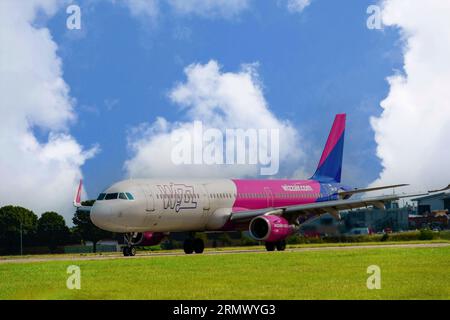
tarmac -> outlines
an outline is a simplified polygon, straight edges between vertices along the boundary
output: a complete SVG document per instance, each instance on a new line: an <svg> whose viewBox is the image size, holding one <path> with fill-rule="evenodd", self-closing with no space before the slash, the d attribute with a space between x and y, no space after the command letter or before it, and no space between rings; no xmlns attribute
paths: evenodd
<svg viewBox="0 0 450 320"><path fill-rule="evenodd" d="M122 253L101 255L89 255L85 256L79 255L62 255L55 254L54 256L38 257L29 256L23 257L0 258L0 264L9 263L30 263L39 262L62 261L88 261L101 260L124 259L143 259L163 257L180 256L192 257L200 255L198 254L194 254L188 255L183 252L177 251L175 252L164 252L138 253L133 257L127 257L120 255ZM362 249L396 248L431 248L446 247L450 246L450 243L427 243L423 244L417 243L412 244L400 244L345 246L308 247L296 248L287 248L284 252L297 252L320 251L332 250L336 251ZM271 254L274 252L268 252L263 248L257 248L259 249L231 250L207 250L201 255L215 255L238 254L254 253L265 254Z"/></svg>

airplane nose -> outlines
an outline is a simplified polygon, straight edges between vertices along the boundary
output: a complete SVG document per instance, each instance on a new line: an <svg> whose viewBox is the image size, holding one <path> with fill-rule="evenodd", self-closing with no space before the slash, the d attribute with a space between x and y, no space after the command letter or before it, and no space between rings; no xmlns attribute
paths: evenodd
<svg viewBox="0 0 450 320"><path fill-rule="evenodd" d="M93 224L98 227L104 230L108 230L108 225L110 225L111 213L111 209L110 207L96 202L91 209L90 218Z"/></svg>

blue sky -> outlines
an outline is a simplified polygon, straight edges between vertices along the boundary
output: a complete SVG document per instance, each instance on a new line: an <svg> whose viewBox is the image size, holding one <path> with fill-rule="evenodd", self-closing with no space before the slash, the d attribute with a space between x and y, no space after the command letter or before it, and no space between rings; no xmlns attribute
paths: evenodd
<svg viewBox="0 0 450 320"><path fill-rule="evenodd" d="M386 77L402 69L402 58L397 29L369 30L366 25L367 15L366 10L372 1L314 1L300 13L289 12L281 1L253 1L250 8L232 17L211 17L178 14L166 4L162 4L157 18L135 17L123 6L104 1L97 3L78 1L82 11L82 31L70 31L65 28L67 16L65 10L60 10L46 23L59 48L65 82L70 86L70 95L76 99L77 120L70 128L71 133L82 146L98 144L101 150L95 157L87 161L82 168L89 195L96 194L109 185L125 176L124 163L131 154L127 146L127 131L143 122L153 122L159 115L170 121L184 121L187 115L168 98L168 93L178 83L185 81L184 68L193 63L206 63L212 59L216 60L225 72L236 72L243 63L258 63L257 69L263 88L264 96L272 112L280 119L287 119L302 132L308 156L307 168L313 171L335 113L346 112L348 116L344 170L344 179L351 183L367 184L376 179L381 169L380 163L375 153L374 133L369 122L370 117L382 113L378 103L387 96L389 88Z"/></svg>
<svg viewBox="0 0 450 320"><path fill-rule="evenodd" d="M73 215L72 199L80 177L85 178L86 196L91 198L116 181L130 177L249 177L268 178L253 165L176 165L173 157L173 134L190 131L197 119L207 128L232 129L279 129L280 139L279 170L275 178L308 178L313 174L335 113L346 112L348 116L342 177L345 183L356 186L411 183L403 192L419 192L441 188L450 182L450 149L447 144L450 133L450 3L440 0L373 0L369 1L291 0L40 0L28 1L2 0L0 4L0 142L0 206L12 204L29 208L38 214L50 210L61 212L69 222ZM67 9L70 4L78 4L81 11L81 30L70 30L66 27ZM368 29L369 8L379 8L381 29ZM261 143L263 151L268 151L267 144Z"/></svg>

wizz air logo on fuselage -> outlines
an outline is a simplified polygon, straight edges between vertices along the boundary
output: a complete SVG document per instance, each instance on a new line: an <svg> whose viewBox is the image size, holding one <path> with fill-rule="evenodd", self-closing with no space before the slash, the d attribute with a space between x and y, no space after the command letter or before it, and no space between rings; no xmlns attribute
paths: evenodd
<svg viewBox="0 0 450 320"><path fill-rule="evenodd" d="M161 195L163 202L164 209L173 209L177 212L183 209L193 209L197 208L197 204L194 187L190 185L178 184L172 184L168 185L165 184L161 185L157 185Z"/></svg>
<svg viewBox="0 0 450 320"><path fill-rule="evenodd" d="M301 185L299 184L287 185L286 184L281 186L284 191L313 191L313 188L309 185Z"/></svg>

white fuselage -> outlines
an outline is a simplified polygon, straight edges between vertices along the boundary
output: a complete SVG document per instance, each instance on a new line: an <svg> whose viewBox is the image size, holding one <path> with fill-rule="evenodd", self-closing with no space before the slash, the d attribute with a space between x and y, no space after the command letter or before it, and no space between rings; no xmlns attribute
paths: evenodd
<svg viewBox="0 0 450 320"><path fill-rule="evenodd" d="M91 221L100 228L114 232L143 232L147 231L160 232L171 232L217 230L224 226L230 216L232 208L236 198L236 185L229 179L207 180L172 180L140 179L122 181L115 184L106 190L104 194L127 193L132 194L133 200L116 198L107 200L97 200L91 210Z"/></svg>

